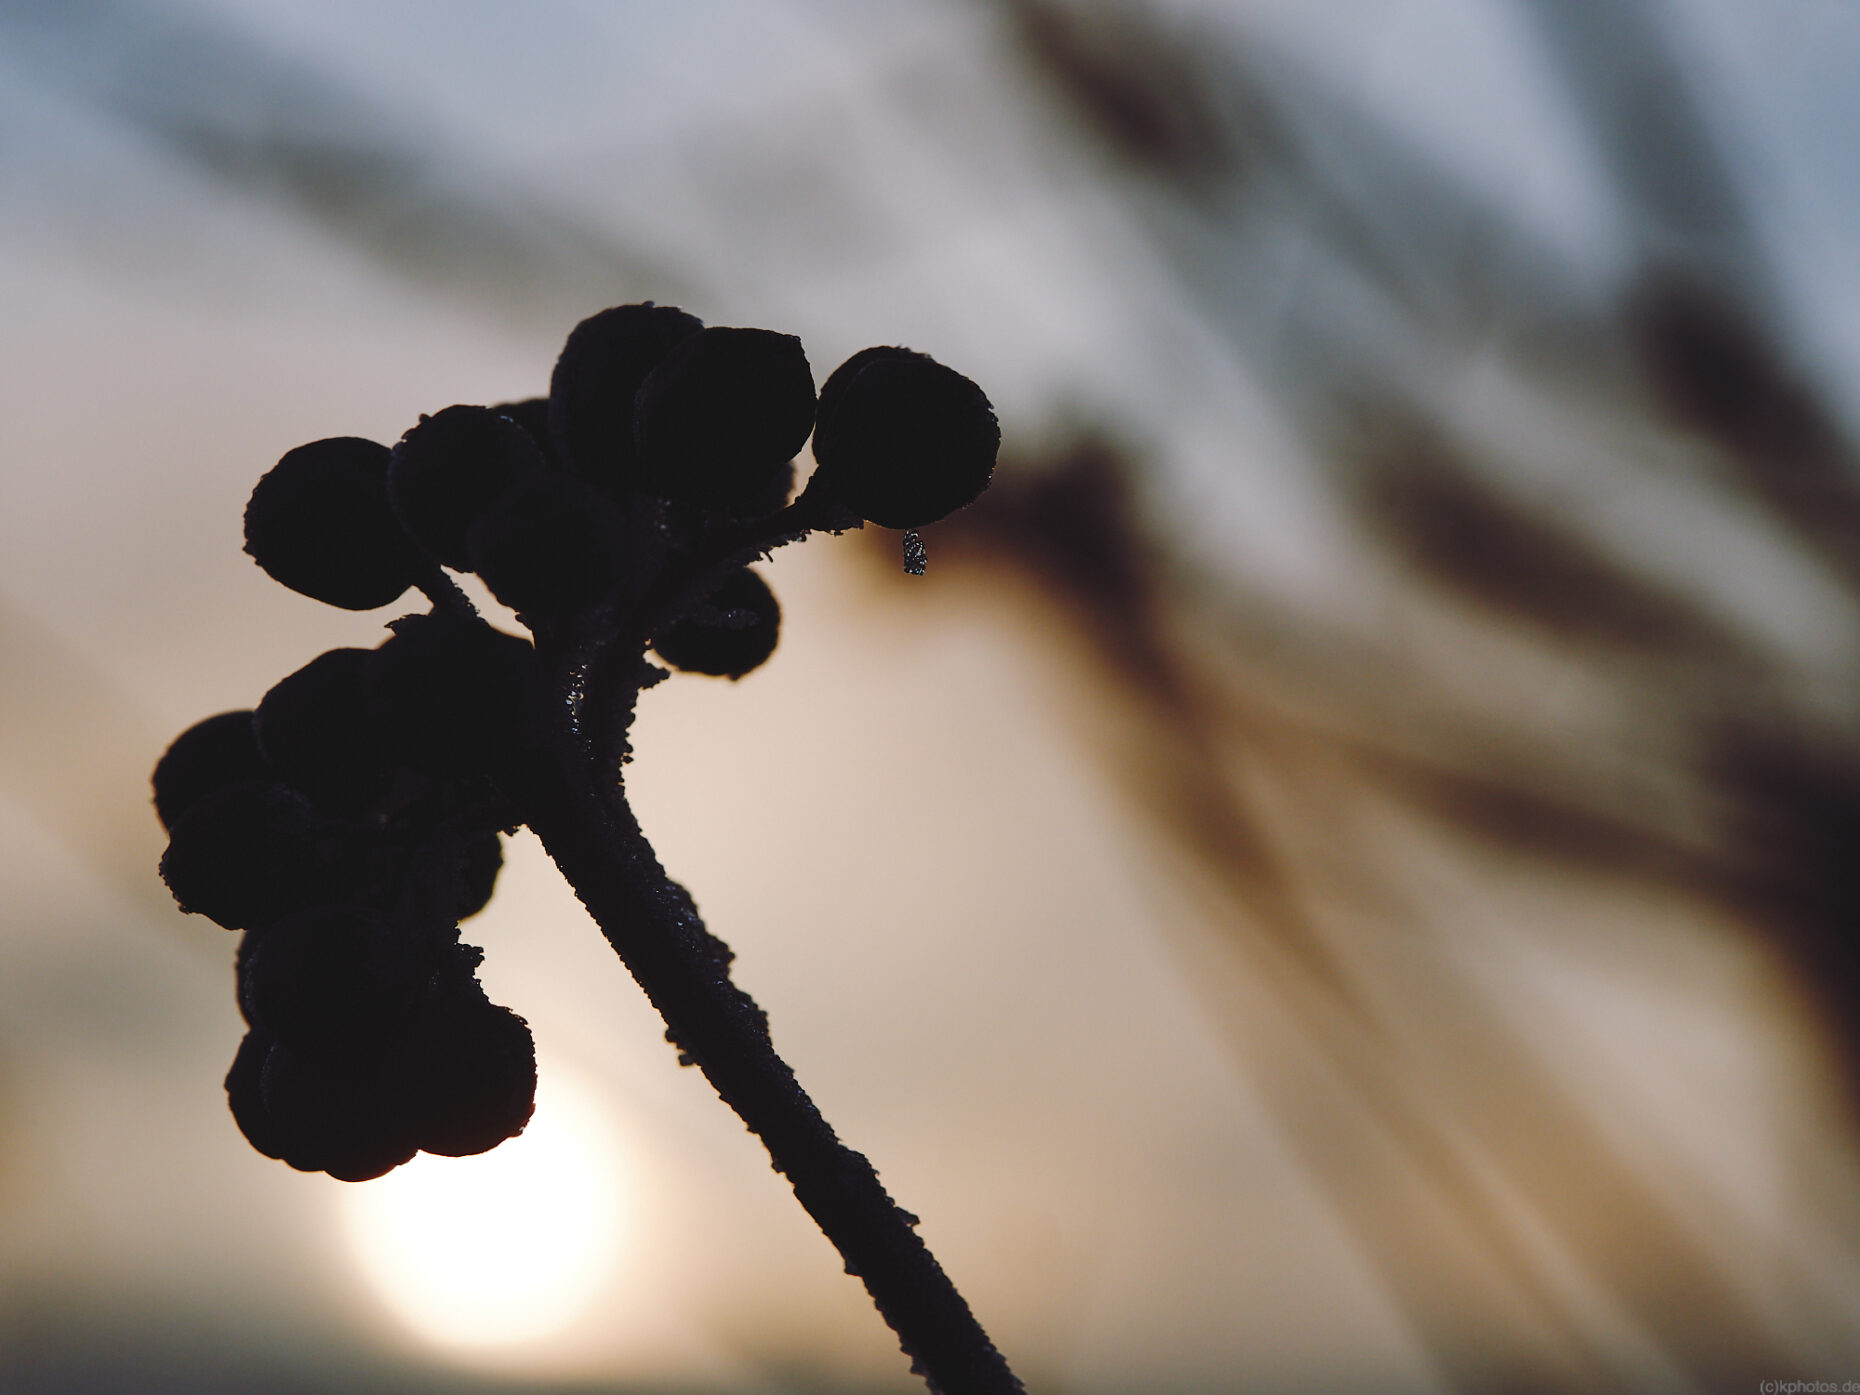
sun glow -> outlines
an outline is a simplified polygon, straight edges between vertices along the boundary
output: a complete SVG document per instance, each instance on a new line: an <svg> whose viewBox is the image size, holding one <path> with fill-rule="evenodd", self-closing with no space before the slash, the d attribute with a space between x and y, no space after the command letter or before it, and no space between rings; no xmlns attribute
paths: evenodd
<svg viewBox="0 0 1860 1395"><path fill-rule="evenodd" d="M522 1135L485 1154L461 1159L422 1155L381 1179L345 1188L342 1198L343 1229L360 1267L390 1309L417 1333L443 1346L481 1349L521 1344L564 1331L588 1310L613 1276L632 1230L631 1213L637 1183L614 1126L593 1091L547 1061L540 1068L536 1114Z"/></svg>

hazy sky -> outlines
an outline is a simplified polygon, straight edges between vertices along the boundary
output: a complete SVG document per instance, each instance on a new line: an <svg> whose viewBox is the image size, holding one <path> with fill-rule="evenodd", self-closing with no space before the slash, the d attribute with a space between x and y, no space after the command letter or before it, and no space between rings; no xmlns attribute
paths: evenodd
<svg viewBox="0 0 1860 1395"><path fill-rule="evenodd" d="M0 504L0 1312L0 1366L53 1387L92 1333L124 1332L130 1367L171 1328L183 1370L233 1348L326 1374L383 1363L422 1384L457 1361L384 1310L341 1237L340 1186L256 1157L226 1118L219 1082L238 1038L227 935L164 906L145 776L166 739L201 715L249 703L324 646L376 642L384 615L335 615L267 584L238 549L249 485L284 449L327 434L394 439L425 410L537 393L573 320L615 299L676 299L711 320L801 333L819 376L869 342L926 348L984 383L1022 447L1081 415L1113 420L1149 449L1144 506L1181 548L1297 611L1378 615L1375 593L1282 384L1228 337L1170 257L1193 239L1179 210L1121 184L1017 68L998 13L983 3L276 0L39 4L0 2L0 361L8 420ZM726 940L803 1078L914 1211L1012 1357L1069 1392L1158 1387L1445 1389L1443 1375L1299 1159L1282 1113L1297 1033L1263 1011L1244 1065L1208 1015L1206 972L1180 944L1201 903L1077 738L1106 715L1008 584L938 583L934 535L926 585L900 595L855 539L820 540L771 567L787 628L772 667L740 685L670 682L646 698L634 784L644 823ZM524 839L483 922L488 979L603 1111L634 1171L632 1247L571 1336L496 1359L516 1368L775 1391L819 1377L908 1389L883 1329L722 1106L672 1060L633 991L535 848ZM1574 301L1607 290L1630 267L1634 229L1532 12L1501 0L1178 0L1154 7L1216 63L1231 49L1271 77L1336 189L1374 190L1390 150L1497 210ZM1817 375L1840 403L1860 402L1859 9L1844 0L1656 5L1695 75ZM1761 1112L1768 1082L1806 1072L1787 1029L1766 1037L1737 1012L1764 970L1721 944L1698 951L1651 1084L1740 1081L1727 1106ZM1669 564L1721 572L1744 623L1825 657L1852 620L1803 564L1739 533L1744 548ZM1270 217L1249 295L1251 349L1293 336L1334 290L1307 220ZM1621 908L1577 889L1476 884L1451 850L1419 849L1415 873L1478 924L1525 922L1534 897L1604 932ZM1568 961L1547 991L1621 1059L1641 1049L1622 1023L1661 1004L1662 969L1594 985ZM1787 1149L1735 1151L1726 1128L1703 1136L1750 1215L1794 1204ZM1817 1295L1852 1295L1859 1265L1830 1239ZM1376 360L1383 305L1339 321ZM1638 926L1696 925L1664 903L1634 908ZM1392 242L1439 209L1388 207ZM1642 1352L1620 1367L1663 1389L1666 1369Z"/></svg>

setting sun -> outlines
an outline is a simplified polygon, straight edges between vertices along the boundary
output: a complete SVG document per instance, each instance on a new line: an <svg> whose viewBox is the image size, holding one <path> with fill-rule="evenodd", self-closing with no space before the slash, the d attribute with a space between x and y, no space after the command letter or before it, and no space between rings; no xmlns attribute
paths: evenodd
<svg viewBox="0 0 1860 1395"><path fill-rule="evenodd" d="M615 1127L594 1092L546 1061L540 1069L536 1113L523 1134L487 1153L463 1159L423 1155L382 1179L345 1189L342 1199L344 1230L356 1260L391 1311L418 1334L444 1346L482 1348L524 1343L560 1332L582 1316L614 1274L628 1238L635 1182Z"/></svg>

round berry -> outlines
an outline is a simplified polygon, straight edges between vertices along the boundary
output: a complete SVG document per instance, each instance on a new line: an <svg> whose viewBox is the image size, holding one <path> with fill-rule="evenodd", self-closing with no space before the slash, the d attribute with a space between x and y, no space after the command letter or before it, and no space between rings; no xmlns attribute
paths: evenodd
<svg viewBox="0 0 1860 1395"><path fill-rule="evenodd" d="M456 883L457 897L453 909L455 920L468 919L483 910L494 893L496 882L504 862L502 841L495 831L478 835L465 842L460 849L459 877Z"/></svg>
<svg viewBox="0 0 1860 1395"><path fill-rule="evenodd" d="M372 652L354 647L330 650L279 682L263 697L252 724L260 750L285 783L309 796L318 806L348 810L369 804L384 792L393 773L369 724L363 697L363 672Z"/></svg>
<svg viewBox="0 0 1860 1395"><path fill-rule="evenodd" d="M536 446L547 467L553 470L561 470L563 464L549 429L549 399L544 396L494 404L490 410L515 422L527 432Z"/></svg>
<svg viewBox="0 0 1860 1395"><path fill-rule="evenodd" d="M265 1108L261 1090L263 1068L273 1042L263 1031L252 1030L243 1038L225 1081L229 1105L237 1125L250 1144L264 1156L282 1160L285 1142Z"/></svg>
<svg viewBox="0 0 1860 1395"><path fill-rule="evenodd" d="M764 580L748 567L735 573L695 611L676 623L654 641L653 648L664 661L684 671L738 679L768 660L779 638L780 609L776 598Z"/></svg>
<svg viewBox="0 0 1860 1395"><path fill-rule="evenodd" d="M436 778L487 774L536 739L541 717L541 676L530 644L475 620L431 614L405 617L393 623L394 636L372 653L364 675L366 710L381 742L397 761Z"/></svg>
<svg viewBox="0 0 1860 1395"><path fill-rule="evenodd" d="M777 512L787 504L793 492L796 476L795 463L791 460L770 478L766 485L756 494L731 505L725 512L738 519L762 518Z"/></svg>
<svg viewBox="0 0 1860 1395"><path fill-rule="evenodd" d="M240 965L239 1002L247 1020L290 1048L333 1060L376 1051L387 1034L402 1023L419 979L433 965L432 937L428 929L364 907L339 905L310 908L288 916L263 931Z"/></svg>
<svg viewBox="0 0 1860 1395"><path fill-rule="evenodd" d="M305 904L317 884L319 824L303 796L281 784L235 786L200 799L176 821L160 872L183 911L203 914L227 929L244 929L269 923Z"/></svg>
<svg viewBox="0 0 1860 1395"><path fill-rule="evenodd" d="M276 1043L267 1054L261 1074L261 1100L275 1130L283 1161L301 1171L324 1171L341 1181L361 1181L375 1178L410 1160L417 1150L404 1118L385 1105L378 1063L336 1063Z"/></svg>
<svg viewBox="0 0 1860 1395"><path fill-rule="evenodd" d="M812 448L819 467L815 481L865 520L895 528L920 528L973 501L989 484L999 446L999 428L991 404L977 384L923 354L900 348L879 347L861 351L836 370L822 389Z"/></svg>
<svg viewBox="0 0 1860 1395"><path fill-rule="evenodd" d="M813 376L798 338L760 329L712 327L693 335L675 347L641 384L635 403L635 437L640 459L639 487L667 499L727 510L763 498L806 441L813 424L815 401Z"/></svg>
<svg viewBox="0 0 1860 1395"><path fill-rule="evenodd" d="M523 1131L533 1113L536 1076L534 1043L526 1021L515 1013L489 1002L475 982L458 992L430 1002L401 1043L397 1057L389 1065L390 1097L396 1100L421 1150L450 1157L482 1153Z"/></svg>
<svg viewBox="0 0 1860 1395"><path fill-rule="evenodd" d="M392 901L405 854L369 825L318 818L302 794L279 784L235 786L200 800L176 822L159 870L183 911L204 914L227 929L260 929L303 907L341 902L381 905Z"/></svg>
<svg viewBox="0 0 1860 1395"><path fill-rule="evenodd" d="M388 494L401 525L441 563L458 571L470 570L465 536L476 518L520 478L547 469L540 451L521 425L491 408L455 405L422 420L395 446L387 475Z"/></svg>
<svg viewBox="0 0 1860 1395"><path fill-rule="evenodd" d="M631 491L636 463L633 419L635 395L642 381L675 345L703 328L700 320L676 308L647 302L610 308L582 321L570 335L552 373L547 422L556 450L573 473L606 486Z"/></svg>
<svg viewBox="0 0 1860 1395"><path fill-rule="evenodd" d="M254 734L254 713L249 710L224 712L195 724L174 740L155 767L152 777L154 804L163 828L171 830L178 819L198 800L210 794L239 785L272 782L277 778L262 755Z"/></svg>
<svg viewBox="0 0 1860 1395"><path fill-rule="evenodd" d="M307 596L344 609L365 610L389 604L416 582L428 564L397 522L387 500L386 475L390 454L386 447L360 438L331 438L289 451L256 485L245 513L246 550L272 578Z"/></svg>
<svg viewBox="0 0 1860 1395"><path fill-rule="evenodd" d="M395 912L450 926L480 912L492 897L503 860L501 842L496 831L467 832L453 829L433 830L419 840L404 870Z"/></svg>
<svg viewBox="0 0 1860 1395"><path fill-rule="evenodd" d="M521 615L562 617L587 607L606 593L614 578L618 521L614 504L590 486L568 475L536 474L519 482L479 516L469 532L468 551L470 564L498 600Z"/></svg>

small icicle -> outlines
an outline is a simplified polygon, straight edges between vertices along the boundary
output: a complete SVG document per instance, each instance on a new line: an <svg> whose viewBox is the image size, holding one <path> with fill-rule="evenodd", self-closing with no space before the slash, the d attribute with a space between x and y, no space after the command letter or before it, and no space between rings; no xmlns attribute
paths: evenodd
<svg viewBox="0 0 1860 1395"><path fill-rule="evenodd" d="M904 569L909 576L925 576L927 564L927 555L920 535L914 530L906 530L902 536Z"/></svg>

